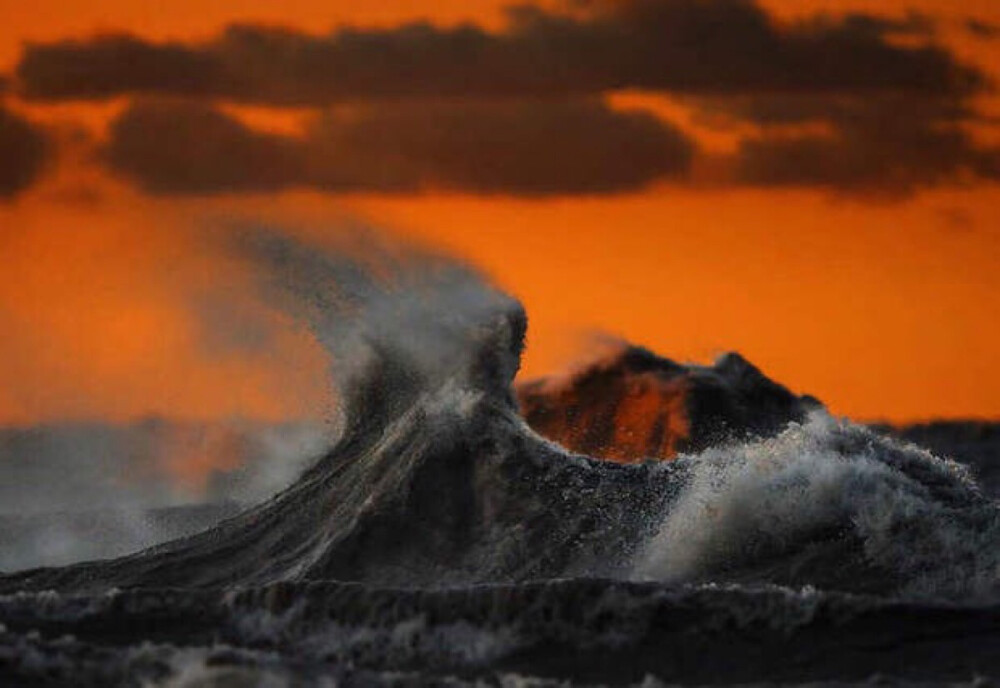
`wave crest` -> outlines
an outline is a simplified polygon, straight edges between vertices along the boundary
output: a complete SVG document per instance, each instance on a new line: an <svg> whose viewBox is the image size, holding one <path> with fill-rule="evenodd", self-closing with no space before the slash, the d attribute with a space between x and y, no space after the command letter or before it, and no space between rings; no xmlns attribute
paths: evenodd
<svg viewBox="0 0 1000 688"><path fill-rule="evenodd" d="M815 411L804 424L794 424L774 438L718 447L682 459L688 466L685 485L635 566L638 577L672 581L724 578L729 580L764 579L775 582L835 587L860 591L884 591L887 586L902 594L937 595L977 594L996 589L1000 567L1000 522L996 505L983 497L967 469L954 461L937 458L927 451Z"/></svg>

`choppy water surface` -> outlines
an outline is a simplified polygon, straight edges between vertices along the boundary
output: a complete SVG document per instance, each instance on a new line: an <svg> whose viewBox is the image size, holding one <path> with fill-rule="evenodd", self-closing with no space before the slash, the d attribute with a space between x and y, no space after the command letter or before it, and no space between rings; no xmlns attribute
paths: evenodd
<svg viewBox="0 0 1000 688"><path fill-rule="evenodd" d="M1000 517L995 494L981 488L969 467L875 430L832 419L813 402L782 402L783 414L748 432L731 431L671 461L618 464L572 453L528 428L511 389L527 327L521 306L459 266L418 257L393 257L391 267L318 252L264 232L251 232L242 250L260 267L276 305L301 318L330 350L342 408L333 445L287 489L200 532L122 558L10 573L0 578L0 685L267 686L308 685L501 685L713 683L969 683L1000 676ZM712 384L752 406L771 398L749 370L718 370Z"/></svg>

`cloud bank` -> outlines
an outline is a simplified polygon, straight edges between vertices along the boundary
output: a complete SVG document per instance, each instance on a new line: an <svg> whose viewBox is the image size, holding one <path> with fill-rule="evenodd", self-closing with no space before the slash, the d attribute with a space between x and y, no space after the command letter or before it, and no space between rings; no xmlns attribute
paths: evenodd
<svg viewBox="0 0 1000 688"><path fill-rule="evenodd" d="M510 9L505 26L492 30L471 23L449 28L418 22L385 28L341 28L325 35L251 24L230 25L211 40L159 42L126 33L27 45L17 69L14 91L34 103L134 99L113 125L101 158L119 175L156 194L245 193L305 187L325 191L409 192L435 190L530 196L630 192L661 181L702 185L698 135L654 114L611 109L606 97L624 91L658 94L699 112L738 137L737 146L713 163L710 183L725 187L801 187L858 195L905 195L927 187L995 181L1000 173L1000 150L975 134L996 124L973 105L994 86L984 68L965 63L941 41L935 18L913 13L894 18L873 13L817 14L795 21L781 21L752 0L583 0L554 9L525 5ZM297 136L256 130L218 108L231 103L269 108L307 108L311 125ZM968 20L968 30L982 37L990 27Z"/></svg>
<svg viewBox="0 0 1000 688"><path fill-rule="evenodd" d="M39 176L50 152L50 145L44 132L37 126L0 104L0 200L10 199L30 186ZM2 83L0 83L0 93L2 93Z"/></svg>
<svg viewBox="0 0 1000 688"><path fill-rule="evenodd" d="M530 196L573 193L605 193L639 188L656 179L684 176L692 159L694 143L676 128L645 113L616 112L597 100L580 101L531 101L495 104L471 103L406 103L390 109L370 108L350 113L324 112L300 136L255 132L237 120L206 104L186 102L142 102L131 107L114 122L104 156L110 167L152 193L173 194L276 190L291 187L309 187L332 191L366 191L391 192L442 189L488 194L503 193Z"/></svg>
<svg viewBox="0 0 1000 688"><path fill-rule="evenodd" d="M234 25L206 43L160 43L125 34L28 46L17 71L27 97L41 100L100 99L128 93L222 98L249 103L280 105L319 105L374 98L563 96L600 93L627 88L694 94L741 94L767 90L787 93L900 90L922 93L952 94L973 91L986 81L983 73L960 63L947 50L933 45L905 46L892 39L899 34L926 34L930 29L920 17L897 21L856 13L836 20L823 16L795 23L778 23L758 4L744 0L629 0L617 3L598 1L576 3L583 11L560 13L524 5L510 10L508 26L495 33L471 24L445 29L421 22L388 29L341 29L324 37L266 26Z"/></svg>

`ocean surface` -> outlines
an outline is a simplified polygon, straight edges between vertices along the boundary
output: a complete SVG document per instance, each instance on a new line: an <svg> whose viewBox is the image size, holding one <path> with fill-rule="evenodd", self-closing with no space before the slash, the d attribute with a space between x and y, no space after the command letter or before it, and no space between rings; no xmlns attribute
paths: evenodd
<svg viewBox="0 0 1000 688"><path fill-rule="evenodd" d="M38 568L10 567L0 578L0 686L487 686L765 684L985 685L1000 678L1000 512L997 501L997 427L986 424L942 424L903 429L868 427L831 417L816 400L793 396L748 365L729 358L713 367L679 367L673 372L708 389L687 421L689 438L701 418L755 419L747 425L700 433L671 460L616 463L569 450L528 426L512 385L528 326L523 308L468 269L427 255L349 256L322 252L261 229L248 231L240 250L262 272L262 295L306 324L329 350L340 406L328 445L304 469L254 504L225 502L218 512L160 514L167 540L127 556Z"/></svg>

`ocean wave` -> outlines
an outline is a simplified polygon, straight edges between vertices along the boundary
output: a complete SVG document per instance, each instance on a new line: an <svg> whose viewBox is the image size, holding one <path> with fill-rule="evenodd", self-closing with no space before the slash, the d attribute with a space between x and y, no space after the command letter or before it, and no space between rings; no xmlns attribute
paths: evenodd
<svg viewBox="0 0 1000 688"><path fill-rule="evenodd" d="M760 579L849 589L936 596L975 595L995 591L1000 576L1000 514L995 503L984 497L965 466L938 458L926 450L879 435L868 429L815 412L805 424L794 424L774 438L721 446L681 460L691 465L684 489L670 507L660 528L637 563L636 572L641 577L667 581Z"/></svg>
<svg viewBox="0 0 1000 688"><path fill-rule="evenodd" d="M982 652L1000 646L1000 616L991 600L997 586L1000 540L997 506L960 465L912 445L814 410L807 416L782 387L782 413L750 428L728 428L711 447L667 461L610 462L572 452L533 430L521 415L512 386L528 326L523 308L468 270L409 255L351 261L255 231L247 254L267 273L273 301L307 323L330 350L340 398L339 433L332 448L288 488L267 500L202 532L122 558L0 575L0 673L31 677L30 653L64 667L101 666L136 683L184 678L176 659L196 647L191 681L219 666L254 666L259 676L328 678L334 666L348 685L358 667L373 672L433 671L436 677L523 675L617 682L640 682L644 674L698 680L759 680L767 662L797 651L788 677L861 677L901 661L940 677L965 677L978 668L999 670ZM721 398L765 405L778 386L740 364L735 377L711 373L712 385L732 386ZM724 655L718 666L689 658L718 648ZM877 657L865 645L903 644ZM219 642L236 649L219 660ZM944 655L954 658L936 669L933 662ZM845 636L861 644L844 651ZM828 657L838 647L840 667Z"/></svg>

